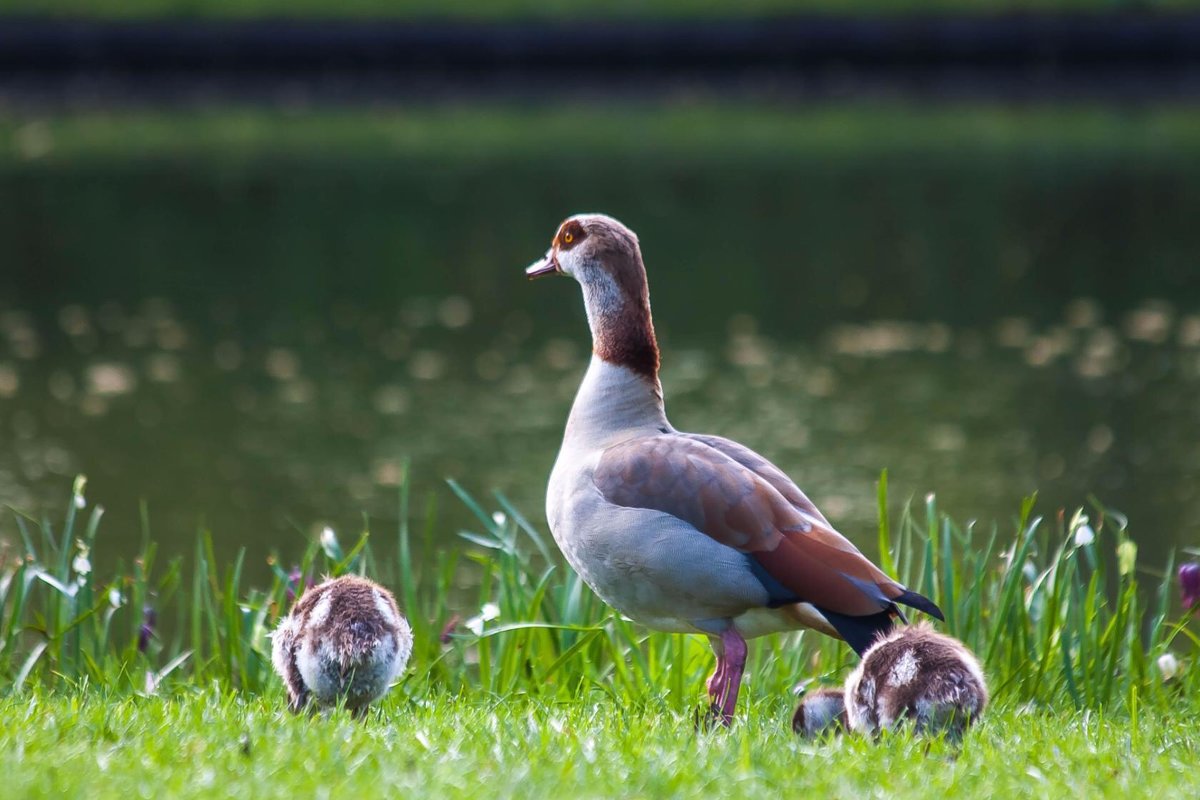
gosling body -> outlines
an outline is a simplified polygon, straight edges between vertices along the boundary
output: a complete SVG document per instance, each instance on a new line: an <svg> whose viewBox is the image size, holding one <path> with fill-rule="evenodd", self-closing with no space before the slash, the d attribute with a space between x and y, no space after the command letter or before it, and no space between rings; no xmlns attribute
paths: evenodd
<svg viewBox="0 0 1200 800"><path fill-rule="evenodd" d="M807 693L798 706L793 718L793 731L807 738L814 738L824 735L828 732L841 732L849 729L845 709L844 690L829 688Z"/></svg>
<svg viewBox="0 0 1200 800"><path fill-rule="evenodd" d="M974 654L957 639L937 632L927 623L896 628L867 649L860 663L847 679L843 691L825 690L807 695L797 708L793 721L793 731L810 738L838 728L872 735L910 721L918 734L944 735L957 740L984 711L989 699L984 673Z"/></svg>
<svg viewBox="0 0 1200 800"><path fill-rule="evenodd" d="M318 707L330 707L342 702L356 717L364 714L371 703L384 696L395 678L405 667L411 654L413 641L410 627L387 589L363 577L345 576L312 587L299 599L273 635L273 665L287 687L290 709L298 713L311 703Z"/></svg>
<svg viewBox="0 0 1200 800"><path fill-rule="evenodd" d="M973 653L958 640L937 632L929 625L921 624L896 629L881 638L866 651L859 665L847 679L844 695L847 719L852 730L871 734L896 727L901 721L912 720L918 733L944 734L957 739L982 713L989 700L983 670Z"/></svg>

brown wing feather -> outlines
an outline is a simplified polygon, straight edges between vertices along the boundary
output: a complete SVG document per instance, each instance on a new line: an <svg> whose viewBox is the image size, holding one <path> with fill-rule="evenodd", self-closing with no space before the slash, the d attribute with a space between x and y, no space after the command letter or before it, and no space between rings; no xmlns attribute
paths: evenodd
<svg viewBox="0 0 1200 800"><path fill-rule="evenodd" d="M734 441L718 436L678 432L677 436L700 442L731 458L738 463L752 471L778 491L791 505L812 517L827 527L831 527L825 517L796 484L781 470L761 455Z"/></svg>
<svg viewBox="0 0 1200 800"><path fill-rule="evenodd" d="M631 440L604 450L593 475L596 486L608 501L621 506L658 510L680 518L717 541L752 556L769 575L801 599L846 615L870 615L885 610L905 589L882 572L825 521L803 494L773 465L740 445L731 455L727 447L715 447L700 437L668 434Z"/></svg>

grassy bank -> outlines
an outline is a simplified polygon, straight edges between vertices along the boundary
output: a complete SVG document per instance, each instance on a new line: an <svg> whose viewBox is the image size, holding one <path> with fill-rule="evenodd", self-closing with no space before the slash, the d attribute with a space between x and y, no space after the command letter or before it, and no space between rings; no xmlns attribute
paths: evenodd
<svg viewBox="0 0 1200 800"><path fill-rule="evenodd" d="M338 110L303 113L248 109L92 112L25 116L0 114L0 163L61 164L213 157L225 162L246 158L306 157L340 165L361 158L400 157L414 161L433 159L479 163L496 158L544 161L550 152L556 159L544 167L585 167L585 160L609 157L680 162L698 158L742 162L884 153L937 154L949 149L962 154L1020 153L1035 147L1041 157L1125 153L1145 159L1171 157L1200 150L1200 113L1185 106L1164 106L1135 110L1083 105L1060 108L971 105L916 108L904 105L820 104L799 109L750 103L649 106L632 103L608 109L569 103L559 107L447 106L372 112Z"/></svg>
<svg viewBox="0 0 1200 800"><path fill-rule="evenodd" d="M453 536L431 514L413 531L407 491L401 488L398 531L371 534L369 520L352 548L328 530L301 555L242 551L231 564L217 564L208 534L199 535L193 556L158 565L150 538L113 576L98 576L90 564L101 546L102 507L88 505L81 478L62 524L15 515L19 540L5 543L0 584L0 690L17 695L36 687L69 691L85 685L110 691L151 693L170 686L217 686L253 695L277 695L277 682L269 669L269 634L303 582L319 575L366 573L394 587L418 641L402 692L414 700L449 695L500 698L518 695L553 703L600 697L671 713L691 712L712 657L700 637L651 635L604 607L561 562L551 543L499 494L488 509L455 484L451 486L477 519L477 529ZM1194 695L1200 672L1185 670L1168 683L1154 662L1194 640L1187 618L1171 621L1175 565L1139 565L1137 546L1121 516L1101 510L1047 519L1034 515L1032 499L1025 502L1010 532L961 525L938 512L932 496L920 512L889 519L885 476L880 485L878 548L882 568L938 602L946 613L946 628L982 656L996 700L1049 707L1120 710L1133 715L1140 708L1169 708L1184 687ZM851 651L827 637L798 634L755 641L750 695L763 703L787 695L798 681L837 682L851 663ZM270 586L248 586L241 575L248 558L269 562L275 576ZM389 558L379 558L371 543L382 536L391 539Z"/></svg>
<svg viewBox="0 0 1200 800"><path fill-rule="evenodd" d="M803 744L788 731L794 686L840 681L853 659L844 644L798 633L753 643L742 715L732 732L696 733L692 721L712 658L699 638L650 634L607 611L560 563L547 538L497 495L485 505L453 486L478 523L453 547L433 514L411 508L402 488L399 519L423 522L363 536L350 548L328 532L301 554L242 553L232 564L216 564L203 534L192 558L157 565L150 542L113 576L95 575L89 560L103 544L102 510L88 502L82 480L61 523L16 516L19 540L6 543L0 575L0 765L11 796L308 796L396 790L420 796L743 796L749 792L814 791L826 796L929 796L957 791L972 796L1186 797L1195 793L1200 671L1191 668L1189 616L1173 622L1174 570L1138 564L1136 542L1121 516L1103 511L1039 519L1027 500L1007 531L961 526L938 511L931 497L923 508L889 516L885 476L880 487L879 545L884 567L942 603L948 628L982 655L994 691L994 709L968 737L957 759L944 743L925 744L901 735L880 745L858 740ZM418 638L413 660L403 680L362 725L339 713L311 721L286 714L282 688L269 670L268 636L302 575L363 571L393 586ZM247 587L240 576L247 558L266 558L275 566L272 586ZM1184 669L1167 681L1155 659L1177 653ZM394 554L380 559L382 537L394 538Z"/></svg>
<svg viewBox="0 0 1200 800"><path fill-rule="evenodd" d="M1190 703L1169 716L1144 714L1135 722L1102 714L1026 712L1009 706L995 711L967 738L957 757L940 742L931 747L902 735L878 744L856 739L806 745L784 728L790 707L781 701L752 705L750 717L729 732L695 733L687 715L631 708L608 698L585 703L553 704L523 698L410 700L394 692L379 712L361 725L340 714L309 721L282 713L282 698L245 698L204 688L169 699L34 695L0 700L0 763L7 797L370 797L737 797L760 796L861 797L991 797L1186 798L1199 791L1196 705Z"/></svg>

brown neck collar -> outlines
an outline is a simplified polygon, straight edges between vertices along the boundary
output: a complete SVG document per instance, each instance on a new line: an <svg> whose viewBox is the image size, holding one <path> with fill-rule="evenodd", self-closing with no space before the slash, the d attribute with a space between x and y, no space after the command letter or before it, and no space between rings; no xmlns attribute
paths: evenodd
<svg viewBox="0 0 1200 800"><path fill-rule="evenodd" d="M614 365L624 367L653 382L657 380L660 363L660 356L653 325L647 292L643 288L642 297L627 300L614 308L601 309L594 317L589 309L589 316L592 320L593 353L605 361Z"/></svg>

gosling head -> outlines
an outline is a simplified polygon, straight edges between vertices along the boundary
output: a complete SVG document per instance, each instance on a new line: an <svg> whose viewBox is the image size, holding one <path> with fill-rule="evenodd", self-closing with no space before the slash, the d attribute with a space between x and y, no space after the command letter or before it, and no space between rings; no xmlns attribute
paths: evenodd
<svg viewBox="0 0 1200 800"><path fill-rule="evenodd" d="M816 738L831 732L841 732L848 729L843 690L828 688L806 693L795 711L792 724L794 732L806 738Z"/></svg>
<svg viewBox="0 0 1200 800"><path fill-rule="evenodd" d="M988 693L982 668L973 653L957 639L938 633L927 623L897 628L871 646L845 684L844 698L847 721L853 731L872 734L885 729L892 729L905 720L911 720L918 733L938 735L957 740L982 713L988 702Z"/></svg>
<svg viewBox="0 0 1200 800"><path fill-rule="evenodd" d="M311 702L319 707L329 707L341 702L357 716L363 715L370 704L384 695L395 678L405 667L411 654L413 641L410 627L388 590L364 578L344 575L307 590L273 634L273 665L287 687L290 708L297 713Z"/></svg>

